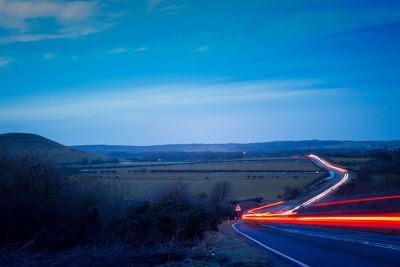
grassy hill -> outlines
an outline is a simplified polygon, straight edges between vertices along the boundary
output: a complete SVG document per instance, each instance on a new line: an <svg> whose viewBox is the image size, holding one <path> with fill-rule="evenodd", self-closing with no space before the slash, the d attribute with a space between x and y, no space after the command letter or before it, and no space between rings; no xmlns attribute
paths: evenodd
<svg viewBox="0 0 400 267"><path fill-rule="evenodd" d="M85 152L70 148L38 135L25 133L6 133L4 134L0 134L0 154L31 153L36 153L43 157L44 159L52 161L56 163L97 163L111 161L112 158L91 153Z"/></svg>

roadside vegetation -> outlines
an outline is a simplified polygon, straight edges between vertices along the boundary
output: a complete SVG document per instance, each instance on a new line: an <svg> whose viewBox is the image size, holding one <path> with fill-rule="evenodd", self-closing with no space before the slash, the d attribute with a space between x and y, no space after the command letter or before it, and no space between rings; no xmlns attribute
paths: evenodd
<svg viewBox="0 0 400 267"><path fill-rule="evenodd" d="M336 162L348 168L353 174L353 178L350 182L339 189L337 193L338 196L343 195L368 193L369 194L379 192L400 192L400 150L394 151L378 151L362 157L336 157L334 158Z"/></svg>
<svg viewBox="0 0 400 267"><path fill-rule="evenodd" d="M177 183L160 188L146 198L134 201L126 201L120 192L96 183L86 181L31 155L17 156L8 155L0 158L0 265L96 266L145 266L184 261L202 257L202 251L193 249L202 245L206 232L217 231L219 222L232 215L232 208L225 200L229 193L229 186L222 186L222 191L217 185L215 191L221 194L217 196L205 194L193 195L183 183Z"/></svg>

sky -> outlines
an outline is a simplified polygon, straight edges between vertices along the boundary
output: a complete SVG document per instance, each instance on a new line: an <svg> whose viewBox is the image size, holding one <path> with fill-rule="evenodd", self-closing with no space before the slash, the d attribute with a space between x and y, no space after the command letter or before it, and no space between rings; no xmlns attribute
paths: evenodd
<svg viewBox="0 0 400 267"><path fill-rule="evenodd" d="M0 133L13 132L35 133L68 145L98 144L142 145L196 143L241 143L286 140L387 140L400 139L400 49L400 1L396 0L171 0L95 0L85 1L49 0L0 0Z"/></svg>

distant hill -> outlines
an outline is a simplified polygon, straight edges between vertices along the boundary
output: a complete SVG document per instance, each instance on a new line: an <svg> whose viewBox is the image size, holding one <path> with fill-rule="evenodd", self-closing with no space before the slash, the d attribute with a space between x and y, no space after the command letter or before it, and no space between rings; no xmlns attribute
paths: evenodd
<svg viewBox="0 0 400 267"><path fill-rule="evenodd" d="M25 133L6 133L4 134L0 134L0 155L9 153L13 154L18 153L37 153L46 159L58 163L66 164L69 163L85 163L106 162L112 160L109 157L77 150L63 145L38 135Z"/></svg>
<svg viewBox="0 0 400 267"><path fill-rule="evenodd" d="M182 144L164 145L142 146L104 145L90 145L72 146L73 148L93 153L120 158L155 159L158 157L171 160L175 159L179 160L179 155L183 159L213 157L217 154L225 154L228 158L227 154L236 154L245 152L248 157L271 156L298 153L339 152L348 153L353 151L356 153L363 153L374 150L391 149L400 149L400 140L390 141L330 141L306 140L304 141L281 141L257 143L239 144L232 143L228 144ZM196 154L201 156L192 156Z"/></svg>

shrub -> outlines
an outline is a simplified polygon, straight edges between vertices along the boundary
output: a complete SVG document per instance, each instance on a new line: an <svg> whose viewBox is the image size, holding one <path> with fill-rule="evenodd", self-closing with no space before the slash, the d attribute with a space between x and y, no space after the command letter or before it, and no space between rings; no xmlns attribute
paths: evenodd
<svg viewBox="0 0 400 267"><path fill-rule="evenodd" d="M229 182L224 181L222 182L216 182L213 187L212 189L212 193L215 198L219 201L217 202L222 202L226 200L227 200L227 198L231 196L231 186Z"/></svg>
<svg viewBox="0 0 400 267"><path fill-rule="evenodd" d="M15 156L9 155L0 158L0 245L5 245L11 243L28 244L38 247L52 249L67 248L82 243L91 242L97 238L98 224L97 220L98 214L95 195L84 191L76 181L64 175L62 171L41 160L37 155L24 155Z"/></svg>
<svg viewBox="0 0 400 267"><path fill-rule="evenodd" d="M184 184L179 183L163 188L156 193L153 199L138 204L127 210L127 217L118 223L117 230L122 239L129 242L151 245L158 244L166 242L173 243L181 242L187 240L201 239L204 232L217 229L218 217L217 210L213 203L202 196L194 196L190 194Z"/></svg>
<svg viewBox="0 0 400 267"><path fill-rule="evenodd" d="M205 195L194 196L183 183L179 183L161 188L144 201L122 201L121 192L109 191L110 187L100 186L94 178L83 181L67 174L61 169L44 162L36 155L20 155L0 157L0 265L43 265L100 266L103 261L109 265L121 265L122 258L125 265L130 266L132 262L147 265L161 264L174 259L183 259L189 244L202 239L204 232L217 229L218 221L231 211L231 207Z"/></svg>

